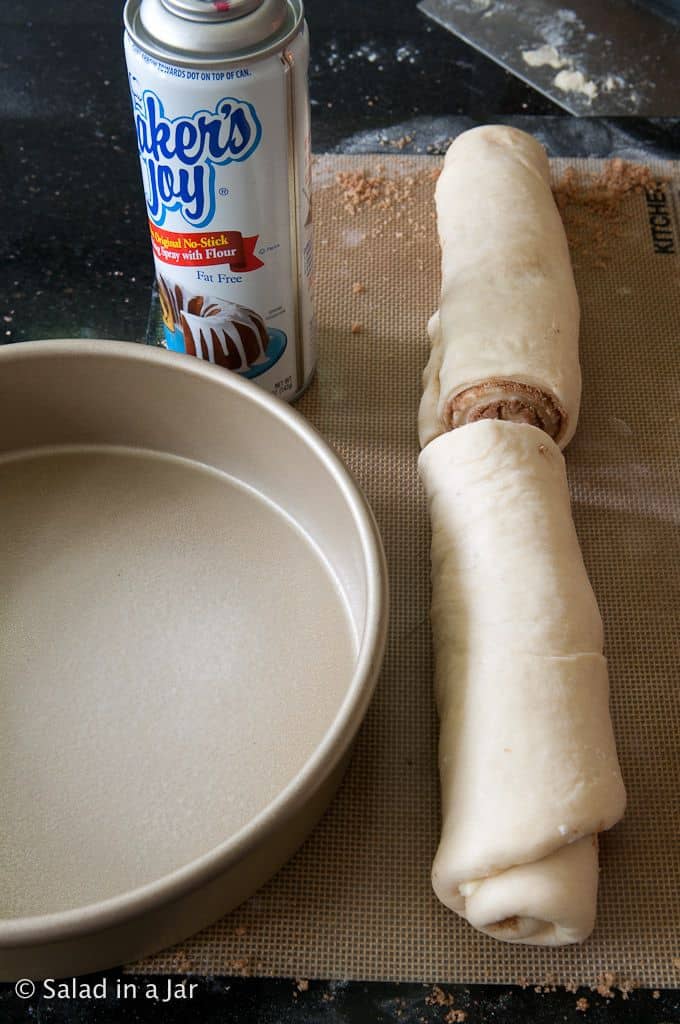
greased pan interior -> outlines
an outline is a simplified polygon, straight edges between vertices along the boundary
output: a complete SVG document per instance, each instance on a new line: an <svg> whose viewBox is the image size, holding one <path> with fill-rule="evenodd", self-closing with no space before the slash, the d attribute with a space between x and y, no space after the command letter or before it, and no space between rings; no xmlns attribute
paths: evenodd
<svg viewBox="0 0 680 1024"><path fill-rule="evenodd" d="M299 414L250 383L193 359L127 343L64 341L16 345L0 350L0 545L3 657L0 672L0 974L3 978L80 973L137 957L185 936L238 903L277 869L309 831L335 790L374 685L384 646L386 595L384 559L373 518L360 492L336 456Z"/></svg>

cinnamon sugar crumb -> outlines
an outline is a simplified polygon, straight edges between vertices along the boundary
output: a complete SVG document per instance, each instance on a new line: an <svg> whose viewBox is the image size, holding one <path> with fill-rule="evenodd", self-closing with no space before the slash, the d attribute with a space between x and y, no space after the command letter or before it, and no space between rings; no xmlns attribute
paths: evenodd
<svg viewBox="0 0 680 1024"><path fill-rule="evenodd" d="M304 992L308 991L309 987L309 979L296 979L296 987L299 992Z"/></svg>
<svg viewBox="0 0 680 1024"><path fill-rule="evenodd" d="M440 986L434 986L431 992L426 996L425 1001L426 1005L447 1006L452 1006L453 1000L453 995L450 993L446 993Z"/></svg>
<svg viewBox="0 0 680 1024"><path fill-rule="evenodd" d="M360 282L355 282L352 286L352 292L356 295L364 293L366 289L364 284Z"/></svg>
<svg viewBox="0 0 680 1024"><path fill-rule="evenodd" d="M226 967L234 974L246 977L253 975L254 967L251 957L240 957L227 962Z"/></svg>
<svg viewBox="0 0 680 1024"><path fill-rule="evenodd" d="M617 158L607 162L601 172L581 175L572 167L568 167L553 189L556 202L561 214L576 267L582 261L595 269L605 268L611 258L612 246L621 235L624 202L630 195L642 193L661 184L653 175L649 167Z"/></svg>
<svg viewBox="0 0 680 1024"><path fill-rule="evenodd" d="M182 973L187 973L192 972L195 968L195 964L192 959L188 956L187 951L183 948L178 948L171 957L171 966L173 970Z"/></svg>
<svg viewBox="0 0 680 1024"><path fill-rule="evenodd" d="M381 138L378 143L382 146L389 146L399 150L402 150L414 140L415 135L404 135L396 139Z"/></svg>
<svg viewBox="0 0 680 1024"><path fill-rule="evenodd" d="M604 998L613 998L615 994L613 987L616 982L616 975L611 972L605 972L598 976L597 982L594 990L601 996Z"/></svg>
<svg viewBox="0 0 680 1024"><path fill-rule="evenodd" d="M627 1000L631 992L635 991L637 984L629 979L619 980L617 987L621 994L623 999Z"/></svg>
<svg viewBox="0 0 680 1024"><path fill-rule="evenodd" d="M611 999L615 997L616 989L620 992L624 1000L628 999L631 992L635 990L637 984L629 979L625 978L621 978L614 972L604 972L598 976L596 986L592 989L605 999Z"/></svg>
<svg viewBox="0 0 680 1024"><path fill-rule="evenodd" d="M577 1011L584 1013L588 1010L590 1005L588 999L584 997L580 997L576 1002L575 1007Z"/></svg>
<svg viewBox="0 0 680 1024"><path fill-rule="evenodd" d="M431 221L435 216L432 199L434 175L439 175L439 169L428 168L411 174L397 174L393 177L389 176L382 164L369 163L367 169L338 172L335 176L338 215L332 219L347 217L363 221L369 239L382 240L392 247L395 243L404 251L426 243L431 250ZM430 211L416 221L414 215L415 203L422 203L424 209ZM353 294L362 294L362 290L353 285Z"/></svg>
<svg viewBox="0 0 680 1024"><path fill-rule="evenodd" d="M496 927L500 928L515 929L519 926L519 919L517 915L513 915L501 920L496 923Z"/></svg>
<svg viewBox="0 0 680 1024"><path fill-rule="evenodd" d="M661 992L657 989L655 989L652 993L652 998L655 999L660 999L661 997Z"/></svg>
<svg viewBox="0 0 680 1024"><path fill-rule="evenodd" d="M347 212L352 213L366 205L382 210L393 209L405 200L411 197L415 179L411 176L395 179L386 176L379 167L375 174L370 175L363 171L355 171L337 172L336 181L340 188L344 207Z"/></svg>
<svg viewBox="0 0 680 1024"><path fill-rule="evenodd" d="M358 322L353 322L351 326L351 334L359 334L363 332L363 325Z"/></svg>
<svg viewBox="0 0 680 1024"><path fill-rule="evenodd" d="M447 1024L463 1024L467 1019L467 1013L462 1010L453 1008L445 1015L444 1020Z"/></svg>

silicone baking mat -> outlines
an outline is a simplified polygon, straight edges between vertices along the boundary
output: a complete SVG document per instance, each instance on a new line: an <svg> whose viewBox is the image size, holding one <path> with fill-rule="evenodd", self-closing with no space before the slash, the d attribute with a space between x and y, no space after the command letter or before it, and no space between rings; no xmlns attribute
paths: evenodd
<svg viewBox="0 0 680 1024"><path fill-rule="evenodd" d="M552 168L563 199L582 308L581 353L585 391L579 429L566 454L576 525L605 624L615 730L630 801L625 820L601 840L601 880L596 931L583 946L547 949L509 945L484 937L435 900L428 875L438 836L437 724L432 695L432 659L429 620L429 521L416 470L416 415L428 345L424 327L438 300L439 262L432 193L441 161L437 158L388 156L320 157L315 160L316 303L319 329L319 372L297 406L335 447L366 490L384 539L391 577L391 623L384 669L343 785L325 817L291 862L249 901L180 946L131 966L135 971L452 982L595 984L607 973L620 985L673 986L680 984L680 890L678 753L680 504L680 235L676 210L680 165L649 165L657 185L627 193L637 174L622 166L590 161L556 161ZM471 218L479 197L469 195Z"/></svg>

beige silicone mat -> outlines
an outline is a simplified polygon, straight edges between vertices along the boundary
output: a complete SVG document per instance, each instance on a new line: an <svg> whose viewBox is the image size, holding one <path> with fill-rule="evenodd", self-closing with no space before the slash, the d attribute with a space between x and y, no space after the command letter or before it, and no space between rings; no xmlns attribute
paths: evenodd
<svg viewBox="0 0 680 1024"><path fill-rule="evenodd" d="M582 310L584 397L579 429L567 455L577 529L605 621L615 727L629 798L627 817L601 844L601 885L596 932L584 946L550 950L508 945L483 936L439 904L432 893L428 874L438 835L437 728L431 691L432 661L429 626L429 524L416 472L416 414L427 347L425 324L437 301L439 273L432 200L438 158L323 157L315 160L316 300L320 330L320 354L317 378L297 406L338 450L365 489L382 530L391 576L391 625L384 670L343 787L320 825L293 860L257 896L181 946L132 966L137 972L181 971L302 977L460 982L594 984L606 971L617 975L620 985L680 986L679 736L680 648L678 636L680 545L680 236L674 198L680 184L680 165L651 165L654 175L669 180L651 208L643 191L622 196L609 167L608 198L594 202L595 192L575 196L566 210ZM601 162L556 161L556 181L572 165L579 180L603 170ZM338 171L357 175L337 185ZM478 197L469 195L471 218Z"/></svg>

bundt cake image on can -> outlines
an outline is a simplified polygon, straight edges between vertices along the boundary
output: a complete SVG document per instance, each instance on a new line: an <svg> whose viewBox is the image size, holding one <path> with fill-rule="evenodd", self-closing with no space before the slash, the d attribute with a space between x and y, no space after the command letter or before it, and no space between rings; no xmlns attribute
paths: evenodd
<svg viewBox="0 0 680 1024"><path fill-rule="evenodd" d="M285 333L278 329L267 327L261 315L252 309L221 298L191 294L178 284L159 275L158 288L166 345L171 350L192 355L251 378L263 373L275 364L284 352L287 341Z"/></svg>

